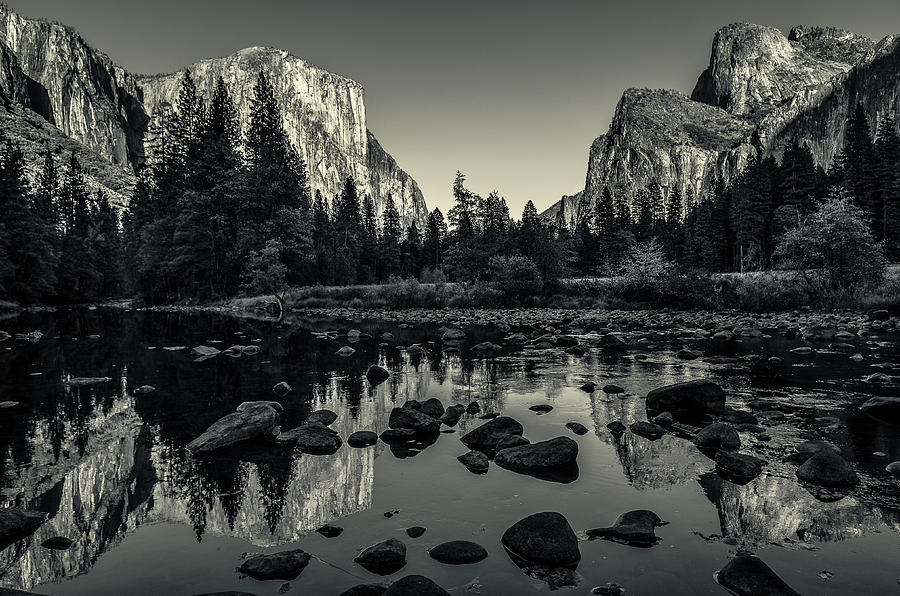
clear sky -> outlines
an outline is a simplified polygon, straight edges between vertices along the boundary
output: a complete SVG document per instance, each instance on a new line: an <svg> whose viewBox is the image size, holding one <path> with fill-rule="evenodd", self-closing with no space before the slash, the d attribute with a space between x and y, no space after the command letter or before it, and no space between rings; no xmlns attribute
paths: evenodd
<svg viewBox="0 0 900 596"><path fill-rule="evenodd" d="M722 25L741 20L775 26L786 32L796 24L837 26L878 39L890 33L900 33L900 0L621 0L617 2L552 0L452 1L406 0L154 0L148 3L117 0L5 0L10 7L26 15L57 20L76 27L88 41L131 72L171 72L203 58L222 56L253 45L276 46L365 85L368 125L388 152L419 182L430 208L451 205L450 188L456 169L466 173L471 189L483 194L495 189L505 196L515 217L530 198L541 211L562 196L583 189L588 146L596 136L605 133L621 92L628 87L673 88L689 93L707 61L713 33Z"/></svg>

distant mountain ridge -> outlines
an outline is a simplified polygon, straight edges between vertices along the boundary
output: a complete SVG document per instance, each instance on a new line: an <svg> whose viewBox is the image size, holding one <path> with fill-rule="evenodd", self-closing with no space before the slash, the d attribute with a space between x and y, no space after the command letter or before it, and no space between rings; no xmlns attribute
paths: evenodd
<svg viewBox="0 0 900 596"><path fill-rule="evenodd" d="M780 155L792 137L809 146L818 165L828 168L843 145L846 120L858 100L864 105L873 131L881 117L900 114L900 36L890 35L878 42L837 28L797 26L786 36L778 29L740 22L721 28L714 36L709 64L700 76L690 97L672 90L629 89L624 92L607 133L597 138L590 147L584 189L566 196L542 213L550 222L571 226L580 219L582 210L593 205L605 186L626 198L656 177L666 196L676 185L684 194L690 186L702 198L717 178L729 182L754 155Z"/></svg>
<svg viewBox="0 0 900 596"><path fill-rule="evenodd" d="M117 204L126 202L134 183L133 170L145 162L145 142L154 112L175 102L181 74L135 75L115 64L107 55L90 47L74 29L60 24L26 18L0 4L0 94L7 109L6 123L16 119L15 126L3 126L16 141L31 137L33 146L48 144L57 155L72 148L71 141L78 143L78 158L88 162L88 178L94 186L108 189ZM312 190L320 190L329 200L339 193L346 175L354 176L361 194L371 194L379 214L391 194L406 226L413 221L423 226L428 213L424 198L415 180L399 167L367 128L363 86L355 81L317 67L280 49L253 47L222 58L204 60L188 67L202 93L209 97L219 75L230 85L243 129L248 125L249 102L258 72L264 71L273 83L287 133L308 165ZM45 128L37 135L13 111L38 115L60 133Z"/></svg>

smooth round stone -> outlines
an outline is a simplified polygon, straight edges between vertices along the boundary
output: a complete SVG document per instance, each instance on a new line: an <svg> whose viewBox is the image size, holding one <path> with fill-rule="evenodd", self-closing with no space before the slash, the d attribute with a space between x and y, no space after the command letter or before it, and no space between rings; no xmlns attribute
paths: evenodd
<svg viewBox="0 0 900 596"><path fill-rule="evenodd" d="M897 477L900 477L900 461L896 461L889 464L884 469L889 473Z"/></svg>
<svg viewBox="0 0 900 596"><path fill-rule="evenodd" d="M415 539L421 537L426 532L426 528L421 526L414 526L406 529L406 533L408 536Z"/></svg>
<svg viewBox="0 0 900 596"><path fill-rule="evenodd" d="M468 541L458 540L443 543L434 547L429 551L429 555L434 559L442 563L456 565L477 563L487 558L488 554L486 550L480 545L476 543Z"/></svg>
<svg viewBox="0 0 900 596"><path fill-rule="evenodd" d="M307 420L307 423L319 423L328 426L335 422L338 416L335 412L324 409L311 412Z"/></svg>
<svg viewBox="0 0 900 596"><path fill-rule="evenodd" d="M372 431L356 431L347 438L347 443L350 447L361 448L371 446L376 444L378 440L378 436Z"/></svg>

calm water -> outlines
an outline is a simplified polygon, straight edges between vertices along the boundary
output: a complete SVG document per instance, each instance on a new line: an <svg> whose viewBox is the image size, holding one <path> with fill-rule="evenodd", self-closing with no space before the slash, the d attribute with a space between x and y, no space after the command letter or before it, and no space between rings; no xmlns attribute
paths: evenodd
<svg viewBox="0 0 900 596"><path fill-rule="evenodd" d="M40 330L44 337L33 344L11 339L0 344L0 399L21 403L0 413L2 503L45 510L51 517L35 534L0 551L0 585L55 595L184 594L237 589L260 594L337 594L355 584L385 581L352 562L360 548L391 537L403 540L408 548L408 565L392 577L421 572L455 594L526 594L548 592L546 584L525 575L505 554L499 538L512 523L536 511L561 511L577 531L611 524L620 512L649 508L671 523L657 530L663 541L649 550L603 541L582 541L578 571L586 580L576 593L613 581L632 594L725 594L712 577L739 548L756 552L795 589L804 594L891 594L900 591L900 486L882 472L887 462L900 459L900 429L854 413L853 407L875 390L861 381L878 363L896 361L895 337L860 340L861 364L829 350L806 357L785 352L801 341L766 339L727 345L678 338L690 333L644 334L638 348L617 356L594 350L579 358L554 350L507 349L485 360L468 352L467 347L485 339L500 343L505 334L492 326L470 329L461 353L442 351L435 326L404 328L375 321L296 320L283 323L242 321L224 317L85 310L20 316L0 322L8 333ZM532 442L565 435L579 442L579 477L570 483L549 482L492 467L487 475L471 475L455 458L466 451L458 437L484 421L466 415L456 429L423 450L342 447L334 456L275 456L248 449L239 456L193 461L181 447L244 400L273 399L272 385L285 380L294 388L283 400L282 429L294 428L314 409L330 408L340 415L333 426L344 438L357 429L384 431L391 408L409 399L441 398L445 406L479 400L484 411L516 417ZM772 461L764 475L742 487L720 479L711 461L688 442L670 435L654 442L627 433L619 442L606 431L607 422L644 420L643 395L658 385L710 376L726 387L731 406L765 395L784 405L789 417L768 429L773 439L765 445L742 433L746 449ZM856 491L835 502L819 501L796 482L793 466L779 461L796 441L826 436L840 445L864 481ZM282 551L289 544L315 555L303 575L291 582L241 579L235 571L245 553ZM685 343L713 354L782 355L784 365L725 367L677 360L673 353ZM427 548L454 538L482 543L491 556L477 565L448 566L429 559ZM363 339L350 359L333 354L348 341L317 337L313 332L353 328L373 334L392 331L395 346ZM194 362L188 350L197 345L258 344L259 355ZM588 380L625 386L626 397L586 394L577 387ZM363 371L376 361L393 371L390 381L370 388ZM111 377L109 382L90 388L67 388L61 380L68 376ZM63 535L75 541L65 552L41 548L42 540ZM346 529L339 538L326 539L313 531L328 521ZM420 342L430 350L417 360L398 347ZM563 426L577 420L592 431L578 438ZM409 539L403 530L416 524L428 528L420 539ZM155 393L134 396L133 389L146 383L158 387ZM551 403L553 412L537 416L528 406ZM823 431L823 415L840 419L835 427Z"/></svg>

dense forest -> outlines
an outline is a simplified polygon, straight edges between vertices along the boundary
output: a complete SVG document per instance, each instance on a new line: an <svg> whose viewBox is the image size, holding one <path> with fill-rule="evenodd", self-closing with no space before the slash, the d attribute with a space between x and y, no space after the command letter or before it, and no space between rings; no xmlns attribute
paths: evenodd
<svg viewBox="0 0 900 596"><path fill-rule="evenodd" d="M813 215L835 192L850 199L889 259L900 259L900 145L894 121L884 117L873 135L860 104L849 120L845 146L828 173L817 167L808 148L795 140L777 161L773 156L751 162L731 184L717 183L707 196L663 190L655 180L630 196L605 187L599 197L585 198L575 230L559 229L541 218L530 200L518 220L511 218L505 200L495 191L484 197L468 189L459 171L452 185L455 204L446 215L434 208L422 229L414 222L406 230L390 196L378 215L372 196L361 196L353 179L348 177L339 195L331 197L311 193L306 165L287 137L270 82L261 73L255 85L247 130L239 130L235 106L226 84L220 79L211 98L201 97L189 73L184 73L176 105L155 116L147 157L129 206L120 216L102 193L91 192L73 155L60 173L48 149L40 176L29 182L22 153L15 144L1 139L0 172L0 296L24 303L72 303L135 295L152 304L281 291L289 285L345 285L378 283L409 276L426 281L501 281L522 295L542 290L559 278L615 275L648 244L684 271L761 271L778 265L777 241Z"/></svg>

